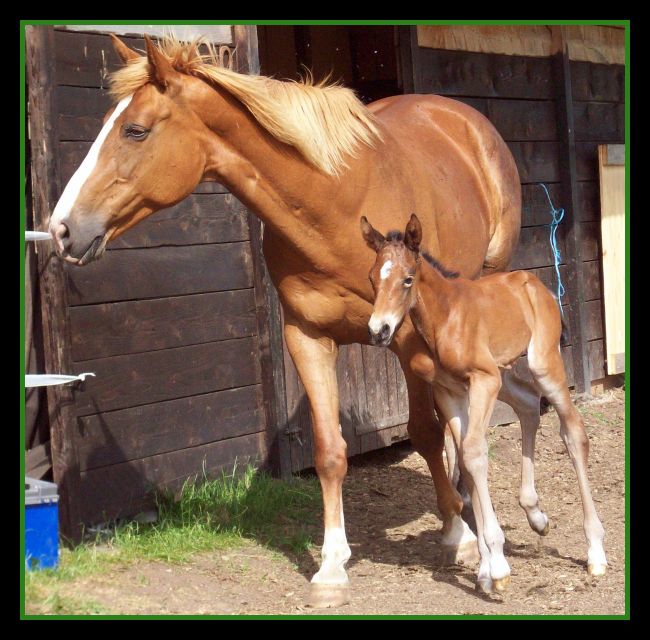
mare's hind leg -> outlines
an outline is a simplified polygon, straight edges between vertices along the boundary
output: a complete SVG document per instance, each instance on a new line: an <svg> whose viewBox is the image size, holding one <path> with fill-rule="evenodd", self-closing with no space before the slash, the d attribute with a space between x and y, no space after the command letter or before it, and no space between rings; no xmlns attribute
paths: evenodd
<svg viewBox="0 0 650 640"><path fill-rule="evenodd" d="M515 412L520 422L522 435L521 483L519 497L519 503L525 512L530 526L537 533L542 536L548 535L549 527L548 517L540 508L534 480L534 460L536 436L540 421L540 394L534 383L516 375L512 370L502 371L502 387L499 394L499 399L510 405Z"/></svg>
<svg viewBox="0 0 650 640"><path fill-rule="evenodd" d="M474 563L478 560L477 538L461 516L463 501L449 479L443 462L444 436L444 428L437 419L433 409L433 402L430 383L426 380L433 378L434 366L425 343L414 329L407 330L410 319L406 317L402 328L395 337L392 348L398 356L406 379L409 401L409 412L408 433L414 447L427 463L435 486L438 506L443 520L442 541L446 562Z"/></svg>
<svg viewBox="0 0 650 640"><path fill-rule="evenodd" d="M531 342L528 352L529 366L542 393L556 409L561 422L561 435L576 472L583 506L585 535L588 543L588 572L594 577L605 573L607 565L606 555L603 547L604 529L597 514L591 493L587 476L589 443L582 418L571 400L567 386L564 365L558 347L549 345L541 338Z"/></svg>

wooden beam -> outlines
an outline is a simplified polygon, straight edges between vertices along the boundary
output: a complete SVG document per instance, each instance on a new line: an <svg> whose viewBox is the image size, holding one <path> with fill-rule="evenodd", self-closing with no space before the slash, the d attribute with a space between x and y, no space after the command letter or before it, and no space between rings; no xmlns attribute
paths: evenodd
<svg viewBox="0 0 650 640"><path fill-rule="evenodd" d="M566 230L565 251L564 259L568 265L565 284L570 300L568 318L571 330L574 382L577 392L589 395L591 386L591 373L588 343L586 309L584 303L584 281L582 263L582 235L580 221L580 201L577 180L576 150L570 62L569 59L566 35L562 27L553 27L553 68L556 96L557 129L560 143L559 148L559 167L565 213L564 225Z"/></svg>
<svg viewBox="0 0 650 640"><path fill-rule="evenodd" d="M29 128L31 151L32 202L35 230L45 230L50 213L58 200L59 170L56 151L58 146L57 114L54 69L54 32L52 27L40 26L26 26L27 79L29 90ZM59 508L60 533L68 541L74 543L81 539L81 524L78 500L79 496L80 476L75 434L76 422L74 407L73 391L70 385L48 387L47 392L54 480L57 484L60 497ZM51 242L36 246L39 271L46 373L71 373L72 369L65 275L60 260L54 255Z"/></svg>
<svg viewBox="0 0 650 640"><path fill-rule="evenodd" d="M288 433L288 416L286 399L283 354L283 334L279 300L266 266L263 253L264 224L250 211L248 216L257 320L262 389L266 422L266 431L268 458L268 464L272 471L285 479L291 478L291 446ZM258 74L260 70L256 27L237 25L234 30L237 70L241 73Z"/></svg>

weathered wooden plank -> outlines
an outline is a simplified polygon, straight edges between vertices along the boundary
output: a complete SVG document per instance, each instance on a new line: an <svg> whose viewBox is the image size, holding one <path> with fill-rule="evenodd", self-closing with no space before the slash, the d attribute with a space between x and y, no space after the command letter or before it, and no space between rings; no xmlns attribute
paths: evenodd
<svg viewBox="0 0 650 640"><path fill-rule="evenodd" d="M270 278L263 254L263 238L264 228L261 221L249 212L247 216L250 235L254 288L255 318L260 352L259 356L262 376L262 394L266 425L269 460L274 472L287 480L291 474L291 453L287 435L288 419L284 374L283 349L283 331L279 298Z"/></svg>
<svg viewBox="0 0 650 640"><path fill-rule="evenodd" d="M598 142L576 142L575 146L576 166L576 179L583 181L598 181Z"/></svg>
<svg viewBox="0 0 650 640"><path fill-rule="evenodd" d="M585 258L582 231L585 223L580 223L580 202L578 196L577 181L580 177L578 146L575 139L574 106L573 107L571 66L568 56L565 27L552 27L552 31L557 47L556 53L552 58L554 79L557 96L557 109L558 131L560 135L560 155L559 162L564 198L566 202L567 218L565 232L566 261L568 266L565 288L571 292L571 302L567 316L567 323L571 328L574 383L578 392L589 393L590 387L589 366L587 348L586 312L582 301L584 297L584 284L582 264Z"/></svg>
<svg viewBox="0 0 650 640"><path fill-rule="evenodd" d="M560 181L560 174L558 157L559 153L559 143L547 141L535 142L509 141L507 145L512 153L516 163L521 183L556 182Z"/></svg>
<svg viewBox="0 0 650 640"><path fill-rule="evenodd" d="M549 237L549 227L545 225L539 226L522 228L519 242L511 263L511 270L544 267L554 264L554 259ZM556 238L563 262L566 260L566 252L563 233L558 229Z"/></svg>
<svg viewBox="0 0 650 640"><path fill-rule="evenodd" d="M588 341L598 340L604 337L603 324L603 307L602 300L598 299L596 300L592 300L584 303L586 314L586 333Z"/></svg>
<svg viewBox="0 0 650 640"><path fill-rule="evenodd" d="M578 191L578 198L580 205L580 222L600 220L599 188L597 181L581 181L577 183Z"/></svg>
<svg viewBox="0 0 650 640"><path fill-rule="evenodd" d="M58 109L55 93L52 89L55 83L54 70L51 63L54 53L54 32L50 26L26 26L26 76L28 85L31 180L34 230L46 230L50 215L60 195L59 186L60 162L52 150L56 148L58 137L55 115ZM79 466L76 444L71 389L69 385L47 387L47 398L54 480L57 484L60 497L59 508L60 530L64 540L78 542L81 537ZM50 243L42 243L42 248L36 248L39 274L39 292L42 308L48 310L42 314L44 354L46 373L68 373L72 366L69 350L69 330L65 278L60 261L53 259Z"/></svg>
<svg viewBox="0 0 650 640"><path fill-rule="evenodd" d="M625 168L624 164L613 164L610 151L614 151L613 146L600 145L599 150L599 166L602 209L601 231L602 245L602 261L605 301L607 374L623 373L625 368L626 334L625 292L626 250L625 245L626 209L626 193ZM618 155L624 157L624 149L622 144Z"/></svg>
<svg viewBox="0 0 650 640"><path fill-rule="evenodd" d="M119 464L129 461L258 432L265 430L260 385L252 385L131 408L103 413L80 418L78 442L80 469L84 471L108 465Z"/></svg>
<svg viewBox="0 0 650 640"><path fill-rule="evenodd" d="M81 268L74 266L66 267L70 305L77 305L128 300L154 298L248 288L252 286L251 256L248 243L238 243L154 248L145 250L139 249L106 252L102 259Z"/></svg>
<svg viewBox="0 0 650 640"><path fill-rule="evenodd" d="M87 87L97 87L106 88L109 73L116 70L122 66L122 62L114 51L110 37L106 35L79 33L57 30L54 37L55 49L53 59L50 63L55 65L58 85L69 85ZM120 37L129 47L144 50L144 41L140 38Z"/></svg>
<svg viewBox="0 0 650 640"><path fill-rule="evenodd" d="M233 194L227 194L193 194L174 207L158 211L127 231L107 246L109 250L117 249L161 246L239 242L249 239L248 215L245 206Z"/></svg>
<svg viewBox="0 0 650 640"><path fill-rule="evenodd" d="M87 524L94 524L120 517L131 516L146 508L152 508L155 504L155 491L163 488L170 491L178 491L187 478L196 477L199 481L205 477L209 479L217 477L223 472L231 473L235 459L240 469L249 462L263 461L266 455L264 433L256 433L196 447L183 449L146 458L103 467L81 473L81 488L84 499L82 507L82 519Z"/></svg>
<svg viewBox="0 0 650 640"><path fill-rule="evenodd" d="M590 301L602 298L600 279L600 266L598 260L591 260L582 264L584 284L584 301ZM549 267L535 268L531 269L555 296L557 289L557 278L554 266L547 266ZM560 264L560 276L563 282L567 279L567 264ZM562 298L562 304L566 305L571 303L570 291L565 291L565 295Z"/></svg>
<svg viewBox="0 0 650 640"><path fill-rule="evenodd" d="M454 96L454 99L458 101L468 105L475 109L484 115L484 116L488 117L488 100L481 98L476 98L464 96Z"/></svg>
<svg viewBox="0 0 650 640"><path fill-rule="evenodd" d="M365 386L367 409L367 415L363 417L363 422L356 427L356 433L360 435L372 430L376 430L376 422L389 416L386 398L387 377L385 356L382 348L362 344L361 349L363 368L363 378Z"/></svg>
<svg viewBox="0 0 650 640"><path fill-rule="evenodd" d="M356 438L355 423L355 415L356 411L358 390L353 385L351 379L349 366L350 352L351 345L343 345L339 347L339 354L337 362L337 376L339 392L340 414L341 427L343 436L347 443L348 447L348 456L355 455L358 453L358 439Z"/></svg>
<svg viewBox="0 0 650 640"><path fill-rule="evenodd" d="M488 99L487 104L487 116L505 140L512 141L557 141L557 133L554 102L550 100L539 101L529 100L518 100Z"/></svg>
<svg viewBox="0 0 650 640"><path fill-rule="evenodd" d="M546 193L540 183L522 184L522 227L545 225L551 224L552 219L552 211ZM558 183L548 183L546 186L554 206L558 208L562 208L562 200L561 185Z"/></svg>
<svg viewBox="0 0 650 640"><path fill-rule="evenodd" d="M283 351L283 356L286 402L287 412L287 428L284 435L288 438L291 461L291 467L292 471L297 471L303 468L303 426L301 422L301 403L306 403L306 396L303 388L300 382L296 369L285 345Z"/></svg>
<svg viewBox="0 0 650 640"><path fill-rule="evenodd" d="M129 354L251 336L257 332L254 294L252 288L233 291L191 295L151 300L142 300L71 307L70 314L73 360L80 361Z"/></svg>
<svg viewBox="0 0 650 640"><path fill-rule="evenodd" d="M574 101L599 101L624 102L625 98L625 65L601 64L585 62L571 61L570 65L572 84L572 96Z"/></svg>
<svg viewBox="0 0 650 640"><path fill-rule="evenodd" d="M625 142L625 105L621 103L583 102L574 102L575 137L577 141L591 141L621 143Z"/></svg>
<svg viewBox="0 0 650 640"><path fill-rule="evenodd" d="M598 380L606 376L605 363L606 357L604 347L604 340L600 339L599 340L595 340L588 343L589 358L591 373L591 380Z"/></svg>
<svg viewBox="0 0 650 640"><path fill-rule="evenodd" d="M600 256L600 230L598 221L580 223L582 253L581 257L583 262L597 260Z"/></svg>
<svg viewBox="0 0 650 640"><path fill-rule="evenodd" d="M88 371L96 373L96 378L88 378L75 393L75 408L78 416L82 416L143 405L161 401L260 383L257 340L253 337L231 340L86 361L73 365L77 373Z"/></svg>
<svg viewBox="0 0 650 640"><path fill-rule="evenodd" d="M550 224L551 220L551 208L546 195L540 183L522 184L522 227ZM597 181L579 181L577 185L578 200L580 205L580 221L582 222L600 219L600 211L598 185ZM554 206L559 209L565 207L561 183L545 183Z"/></svg>
<svg viewBox="0 0 650 640"><path fill-rule="evenodd" d="M492 97L534 99L549 99L553 97L553 92L550 61L546 58L542 58L441 50L416 47L417 55L419 59L419 83L416 79L416 90L426 93L455 96Z"/></svg>

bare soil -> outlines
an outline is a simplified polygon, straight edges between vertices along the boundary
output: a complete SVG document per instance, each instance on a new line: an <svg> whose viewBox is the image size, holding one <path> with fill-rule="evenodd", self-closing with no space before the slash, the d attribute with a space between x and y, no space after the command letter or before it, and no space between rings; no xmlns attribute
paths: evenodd
<svg viewBox="0 0 650 640"><path fill-rule="evenodd" d="M438 514L431 479L423 460L407 442L351 460L344 491L346 527L353 555L348 565L351 588L351 603L336 609L315 610L306 606L310 577L318 568L319 547L297 556L260 547L251 541L235 551L203 555L184 565L144 562L65 584L61 596L95 602L105 611L124 614L468 614L624 614L625 608L625 410L623 390L615 389L578 406L585 419L591 446L589 472L593 493L606 533L605 544L609 562L608 574L598 580L589 578L586 568L586 543L582 527L582 509L575 474L559 434L559 422L553 410L543 416L537 442L537 487L542 507L551 520L549 536L541 538L529 528L518 498L521 447L518 423L490 429L490 486L496 512L506 537L506 556L513 570L509 590L502 596L484 596L475 591L475 566L444 566L439 543L441 521ZM314 538L320 546L323 532L317 531Z"/></svg>

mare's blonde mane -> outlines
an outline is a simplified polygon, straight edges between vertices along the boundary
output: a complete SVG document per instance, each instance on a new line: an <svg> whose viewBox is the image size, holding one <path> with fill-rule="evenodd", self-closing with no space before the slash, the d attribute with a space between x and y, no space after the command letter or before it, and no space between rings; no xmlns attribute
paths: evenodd
<svg viewBox="0 0 650 640"><path fill-rule="evenodd" d="M188 43L183 43L173 36L167 36L158 45L160 52L168 58L175 70L223 87L244 104L262 127L277 139L298 149L307 160L327 174L338 175L346 166L346 156L356 157L360 145L374 146L380 135L372 115L351 89L324 81L314 84L310 76L300 82L278 80L263 76L240 74L224 66L216 48L206 43L207 54L200 53L201 39ZM150 81L150 69L146 55L132 60L110 76L110 92L117 101L133 93Z"/></svg>

